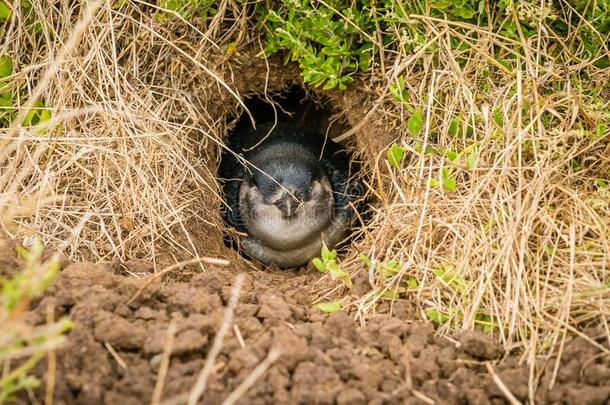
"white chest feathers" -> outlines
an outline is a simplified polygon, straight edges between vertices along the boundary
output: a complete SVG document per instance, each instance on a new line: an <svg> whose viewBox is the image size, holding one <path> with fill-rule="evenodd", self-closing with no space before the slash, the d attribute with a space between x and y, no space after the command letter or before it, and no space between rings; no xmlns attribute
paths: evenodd
<svg viewBox="0 0 610 405"><path fill-rule="evenodd" d="M332 188L327 178L323 179L313 185L311 197L308 201L303 201L298 207L294 215L290 217L285 217L277 206L267 203L257 186L250 186L245 183L240 187L240 212L249 236L258 240L263 244L273 249L280 250L287 250L302 247L321 237L321 235L330 224L332 219L334 203Z"/></svg>

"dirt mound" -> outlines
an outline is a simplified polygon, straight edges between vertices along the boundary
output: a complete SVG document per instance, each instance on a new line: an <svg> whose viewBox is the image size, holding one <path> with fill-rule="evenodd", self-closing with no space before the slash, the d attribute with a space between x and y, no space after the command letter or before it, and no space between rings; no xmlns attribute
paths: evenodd
<svg viewBox="0 0 610 405"><path fill-rule="evenodd" d="M362 328L346 313L324 314L311 307L308 285L317 275L304 271L297 273L248 273L236 309L235 326L226 337L203 399L203 403L216 404L226 398L275 347L282 355L241 399L240 403L432 403L503 403L508 391L522 402L534 394L537 403L548 402L606 404L610 399L610 358L582 338L568 338L563 349L563 355L554 379L555 358L538 359L530 379L530 368L516 357L505 355L500 345L479 332L465 332L452 338L436 336L433 325L385 315L373 316ZM229 298L234 272L212 267L186 281L166 281L147 285L134 300L129 301L144 285L144 280L118 275L113 267L83 263L71 265L61 272L46 297L39 301L31 316L35 322L44 322L46 307L52 303L57 315L67 315L78 324L69 336L69 346L59 352L55 395L57 403L108 403L137 404L149 402L155 385L170 321L175 319L176 329L171 360L165 381L162 399L174 403L188 393L194 383L223 320L223 309ZM28 401L39 402L44 395L43 391L32 393ZM43 361L37 371L43 379L47 366Z"/></svg>

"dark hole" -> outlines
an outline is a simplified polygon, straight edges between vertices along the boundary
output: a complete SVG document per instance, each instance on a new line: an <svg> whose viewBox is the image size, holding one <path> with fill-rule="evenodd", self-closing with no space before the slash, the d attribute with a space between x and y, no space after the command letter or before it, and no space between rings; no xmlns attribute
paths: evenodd
<svg viewBox="0 0 610 405"><path fill-rule="evenodd" d="M245 103L256 124L256 131L252 125L251 118L245 113L235 119L234 129L228 134L226 145L236 154L223 150L218 175L222 182L225 203L220 206L225 225L242 233L252 235L258 231L247 228L247 223L257 222L251 210L246 221L240 209L240 188L243 184L263 199L255 206L273 210L272 206L282 209L288 206L311 207L320 208L320 215L307 214L315 211L300 211L301 218L296 217L294 227L285 227L285 222L280 221L279 233L285 234L286 242L275 241L273 225L268 225L269 232L259 231L258 235L270 235L268 244L280 243L299 243L298 234L305 233L310 219L313 227L318 226L326 215L341 219L346 218L348 208L353 216L352 225L356 223L357 215L353 214L350 203L360 208L364 205L361 198L364 193L362 184L358 179L359 164L351 162L351 153L329 139L347 129L341 122L333 121L334 113L326 100L313 100L299 87L294 87L285 92L272 95L250 97ZM321 197L308 201L301 201L297 204L285 204L272 199L288 190L289 185L295 184L297 189L302 180L311 186L309 192L301 193L299 189L289 195L330 196L335 202L331 214L323 203L330 201ZM256 169L256 165L244 167L242 158L267 162L267 155L274 163L269 165L264 173ZM225 246L239 249L235 234L225 235ZM289 147L282 145L294 143L305 148L302 156ZM272 125L276 125L272 137L268 138L261 134L267 134ZM324 157L307 160L304 156L313 156L314 152ZM313 246L313 239L304 239L306 246ZM270 223L267 216L261 215L256 218L264 218L265 224ZM307 173L306 180L298 178L302 173ZM338 228L329 227L327 235ZM298 177L291 183L283 180ZM241 254L247 257L252 256L241 250ZM281 187L276 179L282 179ZM276 170L273 176L267 173ZM286 251L293 249L292 244Z"/></svg>
<svg viewBox="0 0 610 405"><path fill-rule="evenodd" d="M334 112L329 106L328 100L323 99L315 100L307 95L301 87L294 86L283 92L269 95L259 95L248 98L244 103L250 112L257 125L272 122L290 122L296 125L318 131L325 135L329 129L335 133L343 131L347 128L339 122L330 123ZM229 135L229 141L242 132L252 128L252 123L248 114L244 113L238 118L234 128Z"/></svg>

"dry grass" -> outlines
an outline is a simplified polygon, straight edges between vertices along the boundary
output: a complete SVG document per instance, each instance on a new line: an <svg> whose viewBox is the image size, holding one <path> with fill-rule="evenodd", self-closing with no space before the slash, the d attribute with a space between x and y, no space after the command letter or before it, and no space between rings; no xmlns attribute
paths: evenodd
<svg viewBox="0 0 610 405"><path fill-rule="evenodd" d="M610 176L609 132L594 136L596 122L608 121L609 100L586 93L607 80L609 72L582 61L559 70L548 55L546 37L541 34L519 44L481 28L415 16L429 27L426 46L413 55L389 54L385 66L375 67L365 87L375 101L345 115L356 130L349 133L368 160L375 216L361 231L364 237L348 248L341 265L354 276L369 273L377 290L351 304L362 318L379 308L379 290L401 287L402 297L418 302L422 312L434 308L448 317L440 330L469 329L488 321L507 347L521 347L528 359L552 349L566 331L576 332L596 322L606 326L610 312L608 261L610 254L610 211L608 189L596 188L594 181ZM239 82L232 69L240 62L224 51L231 38L248 43L241 17L224 32L217 23L197 28L182 22L161 24L140 10L144 4L134 0L119 10L104 3L80 39L44 87L42 97L55 113L53 123L42 136L36 128L14 128L0 132L4 147L0 164L0 207L20 219L5 231L24 240L36 233L77 260L145 259L154 261L160 245L167 245L185 260L206 255L187 228L193 220L208 232L219 232L218 189L214 176L219 141L224 134L226 114L238 108ZM44 15L42 42L34 40L18 16L1 46L22 67L14 79L30 92L72 32L79 8L56 8L40 1L38 15ZM400 76L405 76L411 104L424 109L425 127L417 140L406 132L410 112L392 100L387 88ZM508 50L523 46L527 57L518 59L516 70L507 68L494 58L494 49ZM385 158L385 147L394 141L408 150L400 171L391 167ZM430 179L438 179L440 167L452 167L457 189L453 192L430 186ZM473 128L468 135L449 136L452 118L459 117ZM443 154L419 154L428 145L440 150L469 151L452 163ZM401 262L400 272L387 280L380 270L390 260ZM459 54L448 45L453 36L473 45ZM357 257L364 253L378 264L374 269L365 268ZM450 270L455 277L443 280L433 273L435 269ZM468 169L465 156L475 151L476 167ZM407 290L401 280L416 279L419 288ZM345 294L338 285L322 295ZM544 86L556 89L551 93L539 92ZM260 71L261 80L266 86L266 71ZM439 47L433 54L426 48Z"/></svg>
<svg viewBox="0 0 610 405"><path fill-rule="evenodd" d="M217 200L217 189L210 168L216 158L208 153L224 127L216 110L209 114L205 108L207 93L229 86L207 69L215 62L206 59L208 49L214 50L195 29L175 34L136 11L143 5L135 3L119 10L103 6L64 62L56 68L43 92L45 104L51 106L54 117L43 136L34 128L20 128L2 131L4 147L0 182L4 207L16 211L23 207L22 201L31 197L35 201L26 211L30 216L19 222L18 236L41 234L46 242L62 247L74 259L104 260L138 258L153 260L158 242L163 241L176 249L197 256L192 240L177 241L176 232L186 234L184 223L187 218L205 215L211 227L210 213L197 208L204 201ZM17 73L15 81L27 89L35 87L36 81L56 64L46 53L58 51L74 29L72 23L79 11L79 7L56 9L40 2L38 14L48 16L44 23L44 41L26 42L32 37L19 17L3 44L3 51L11 55L18 66L32 66ZM52 195L52 205L40 203L40 195Z"/></svg>
<svg viewBox="0 0 610 405"><path fill-rule="evenodd" d="M353 302L362 320L384 300L382 292L396 291L419 306L423 319L429 318L424 312L436 309L445 318L440 330L468 329L487 326L495 330L506 347L521 347L527 358L552 350L565 332L575 333L592 324L603 324L610 342L607 324L610 313L610 287L608 275L610 252L610 189L598 187L594 181L610 177L610 134L607 128L596 134L597 123L608 122L610 100L589 95L610 72L589 66L579 73L591 78L577 90L570 72L553 69L546 56L544 35L522 44L530 58L518 61L515 71L504 72L491 57L494 47L510 48L518 45L475 26L461 29L442 21L429 19L429 43L440 46L439 53L422 57L425 70L414 68L413 55L401 55L386 76L386 83L395 83L400 74L406 78L410 104L423 108L425 124L420 136L414 137L406 130L410 112L390 101L384 91L367 128L386 128L390 138L407 150L401 170L394 169L385 158L385 149L380 150L372 169L370 193L378 200L373 221L363 229L364 238L350 249L342 265L356 276L366 276L376 287L364 297ZM442 167L450 168L457 187L453 192L431 185L431 179L439 181ZM477 46L458 56L448 45L451 37L460 36ZM451 136L451 119L459 116L470 124L472 133ZM400 261L400 271L391 277L383 277L383 264L391 260ZM368 269L357 256L365 252L373 263ZM444 150L462 152L454 162L449 159ZM418 288L407 288L405 279L416 280ZM467 167L471 151L476 158L474 167ZM540 89L551 87L557 91L542 95ZM435 153L420 153L428 146L435 148ZM358 111L355 116L362 117L366 111Z"/></svg>

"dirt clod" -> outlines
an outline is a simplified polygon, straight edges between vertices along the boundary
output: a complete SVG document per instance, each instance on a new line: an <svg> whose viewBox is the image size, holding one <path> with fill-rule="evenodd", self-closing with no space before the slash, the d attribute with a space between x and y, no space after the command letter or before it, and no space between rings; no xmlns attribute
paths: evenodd
<svg viewBox="0 0 610 405"><path fill-rule="evenodd" d="M502 355L504 351L500 344L489 339L489 337L478 331L469 331L463 333L460 337L460 342L462 345L465 352L482 360L491 360L497 358Z"/></svg>

